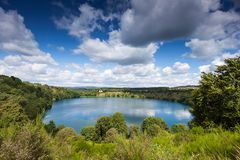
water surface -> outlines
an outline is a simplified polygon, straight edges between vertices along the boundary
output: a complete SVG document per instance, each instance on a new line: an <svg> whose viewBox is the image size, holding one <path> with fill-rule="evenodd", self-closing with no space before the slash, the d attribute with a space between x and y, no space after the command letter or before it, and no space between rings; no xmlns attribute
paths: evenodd
<svg viewBox="0 0 240 160"><path fill-rule="evenodd" d="M188 110L189 106L178 103L167 101L159 100L143 99L121 98L76 98L74 99L69 99L58 101L53 104L52 109L47 112L45 116L44 121L46 123L52 120L58 125L63 124L68 127L71 127L78 131L83 127L89 125L94 125L96 121L100 116L111 115L116 112L121 112L124 116L128 125L133 124L140 124L146 116L154 116L163 118L166 123L170 126L177 123L182 123L187 124L190 119L191 119L191 115Z"/></svg>

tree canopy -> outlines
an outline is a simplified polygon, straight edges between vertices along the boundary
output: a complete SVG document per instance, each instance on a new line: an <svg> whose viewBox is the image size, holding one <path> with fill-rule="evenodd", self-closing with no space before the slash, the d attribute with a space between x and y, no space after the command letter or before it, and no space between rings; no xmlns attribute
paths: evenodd
<svg viewBox="0 0 240 160"><path fill-rule="evenodd" d="M211 73L203 73L199 88L193 93L193 104L191 112L194 117L192 124L195 125L200 125L206 128L214 126L218 126L220 125L224 127L229 129L240 123L240 57L235 57L237 58L226 59L224 65L217 67L215 72Z"/></svg>

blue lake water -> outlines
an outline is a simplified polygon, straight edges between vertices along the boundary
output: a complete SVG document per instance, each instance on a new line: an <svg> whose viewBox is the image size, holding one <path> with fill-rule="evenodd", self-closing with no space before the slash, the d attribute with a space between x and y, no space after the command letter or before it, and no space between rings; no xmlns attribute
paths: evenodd
<svg viewBox="0 0 240 160"><path fill-rule="evenodd" d="M143 99L121 98L76 98L74 99L69 99L58 101L53 104L52 109L47 112L45 116L43 122L48 123L51 119L58 125L63 124L67 127L71 127L79 132L82 127L89 125L94 125L96 121L100 116L111 115L116 112L121 112L124 116L128 125L133 124L141 124L141 123L145 117L150 116L160 117L170 126L177 123L182 123L187 124L190 119L192 118L188 106L178 103L167 101L159 100Z"/></svg>

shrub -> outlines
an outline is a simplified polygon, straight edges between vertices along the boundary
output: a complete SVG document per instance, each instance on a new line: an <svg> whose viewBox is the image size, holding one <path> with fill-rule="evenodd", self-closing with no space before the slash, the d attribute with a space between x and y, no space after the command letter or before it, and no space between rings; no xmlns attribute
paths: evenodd
<svg viewBox="0 0 240 160"><path fill-rule="evenodd" d="M159 128L164 130L168 130L167 124L160 118L156 117L148 117L144 119L142 123L142 131L144 132L146 131L148 127L155 125L159 126Z"/></svg>
<svg viewBox="0 0 240 160"><path fill-rule="evenodd" d="M128 142L126 139L120 138L116 143L116 147L115 152L112 158L110 159L129 160L142 160L159 159L155 157L157 156L156 155L153 149L150 139L144 136L139 136L141 137L135 137L131 139L130 138Z"/></svg>
<svg viewBox="0 0 240 160"><path fill-rule="evenodd" d="M80 134L85 137L86 140L91 140L92 141L96 140L96 131L95 126L87 126L83 128L82 127Z"/></svg>
<svg viewBox="0 0 240 160"><path fill-rule="evenodd" d="M45 160L51 159L49 147L48 149L47 144L47 139L41 132L36 129L34 129L25 127L15 135L9 139L4 140L3 143L0 148L0 159L3 160L11 160L15 159L24 160L28 160L47 159Z"/></svg>
<svg viewBox="0 0 240 160"><path fill-rule="evenodd" d="M171 131L174 133L177 133L187 131L188 129L188 127L186 125L182 124L175 124L171 127Z"/></svg>
<svg viewBox="0 0 240 160"><path fill-rule="evenodd" d="M44 126L44 127L47 132L48 133L53 135L54 136L58 131L58 129L55 124L54 121L49 121L49 123Z"/></svg>
<svg viewBox="0 0 240 160"><path fill-rule="evenodd" d="M104 117L100 117L97 121L95 126L96 130L96 136L97 140L103 140L105 138L106 134L106 133L109 129L113 127L112 120L112 118L107 116L102 116Z"/></svg>
<svg viewBox="0 0 240 160"><path fill-rule="evenodd" d="M67 127L62 129L56 134L55 138L60 141L69 142L70 142L75 139L77 138L77 134L75 130L73 128L69 128Z"/></svg>
<svg viewBox="0 0 240 160"><path fill-rule="evenodd" d="M109 143L113 143L117 137L118 135L118 131L114 128L109 129L106 133L105 142Z"/></svg>
<svg viewBox="0 0 240 160"><path fill-rule="evenodd" d="M158 136L161 130L161 129L158 125L154 124L152 125L148 127L147 126L146 132L148 136L153 137Z"/></svg>
<svg viewBox="0 0 240 160"><path fill-rule="evenodd" d="M121 113L117 112L118 113L113 114L112 119L113 128L115 128L118 132L118 133L123 135L126 136L128 131L128 129L126 123L126 122L123 115Z"/></svg>
<svg viewBox="0 0 240 160"><path fill-rule="evenodd" d="M178 145L185 143L191 142L192 141L194 137L188 132L179 132L177 133L176 133L174 138L173 141L175 143Z"/></svg>
<svg viewBox="0 0 240 160"><path fill-rule="evenodd" d="M140 135L140 131L139 126L135 125L131 125L129 128L129 137L132 138L136 136Z"/></svg>
<svg viewBox="0 0 240 160"><path fill-rule="evenodd" d="M204 130L202 127L194 127L189 131L192 133L198 135L203 135L205 131Z"/></svg>

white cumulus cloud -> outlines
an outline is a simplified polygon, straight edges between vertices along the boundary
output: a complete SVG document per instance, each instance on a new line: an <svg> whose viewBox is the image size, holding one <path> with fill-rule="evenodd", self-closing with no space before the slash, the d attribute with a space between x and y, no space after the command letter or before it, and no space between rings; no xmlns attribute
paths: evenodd
<svg viewBox="0 0 240 160"><path fill-rule="evenodd" d="M240 52L237 52L233 54L229 53L225 53L220 56L214 58L212 62L210 63L212 64L210 64L199 66L199 71L202 72L208 73L210 72L214 72L212 71L216 70L217 66L220 66L225 64L224 60L229 58L233 58L237 56L240 56Z"/></svg>
<svg viewBox="0 0 240 160"><path fill-rule="evenodd" d="M84 5L80 5L79 10L79 15L66 15L59 19L55 19L54 22L57 26L58 28L67 30L69 35L74 36L78 38L82 38L89 37L90 33L97 29L101 31L102 27L99 23L99 21L107 22L115 18L115 15L104 16L102 10L96 9L92 7L87 4L82 4Z"/></svg>
<svg viewBox="0 0 240 160"><path fill-rule="evenodd" d="M184 74L188 73L190 68L189 64L185 63L177 62L176 61L172 67L166 66L168 67L163 68L163 70L162 70L165 75L178 74Z"/></svg>
<svg viewBox="0 0 240 160"><path fill-rule="evenodd" d="M38 43L36 42L32 33L29 29L27 29L24 23L24 18L15 11L4 11L0 6L0 50L4 51L8 53L13 53L21 55L24 59L39 59L37 60L42 62L40 63L45 63L56 64L55 60L53 59L49 53L46 53L39 49Z"/></svg>
<svg viewBox="0 0 240 160"><path fill-rule="evenodd" d="M142 47L134 47L121 43L121 42L118 31L113 31L109 33L109 40L105 41L106 40L101 40L97 38L95 39L91 39L91 38L84 40L82 44L79 45L77 49L74 50L74 53L79 54L84 54L88 56L92 61L97 62L113 62L124 65L135 64L143 64L150 63L153 61L154 55L158 48L158 45L152 43L146 46Z"/></svg>

